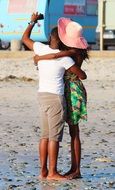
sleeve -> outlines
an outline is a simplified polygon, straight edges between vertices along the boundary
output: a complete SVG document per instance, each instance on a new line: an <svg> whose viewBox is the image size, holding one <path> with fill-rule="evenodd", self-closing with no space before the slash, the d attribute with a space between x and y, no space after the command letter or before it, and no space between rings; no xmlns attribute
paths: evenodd
<svg viewBox="0 0 115 190"><path fill-rule="evenodd" d="M75 63L72 58L68 57L65 57L64 63L64 67L66 71L67 70L72 66L75 64Z"/></svg>
<svg viewBox="0 0 115 190"><path fill-rule="evenodd" d="M41 53L41 51L44 46L44 44L40 42L34 42L33 47L34 53L40 55Z"/></svg>

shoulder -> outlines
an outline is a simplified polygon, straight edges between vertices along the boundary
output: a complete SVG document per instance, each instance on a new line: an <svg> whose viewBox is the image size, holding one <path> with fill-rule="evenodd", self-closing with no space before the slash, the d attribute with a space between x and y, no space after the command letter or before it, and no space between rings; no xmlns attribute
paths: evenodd
<svg viewBox="0 0 115 190"><path fill-rule="evenodd" d="M40 42L34 42L33 47L36 48L42 47L46 46L46 45Z"/></svg>
<svg viewBox="0 0 115 190"><path fill-rule="evenodd" d="M33 51L34 49L35 54L37 54L44 50L45 48L46 50L49 46L40 42L34 42L33 47Z"/></svg>
<svg viewBox="0 0 115 190"><path fill-rule="evenodd" d="M75 63L71 57L64 57L63 60L63 65L67 71L67 69L68 69L75 64Z"/></svg>
<svg viewBox="0 0 115 190"><path fill-rule="evenodd" d="M62 58L64 60L62 61L70 62L74 62L72 58L67 56Z"/></svg>

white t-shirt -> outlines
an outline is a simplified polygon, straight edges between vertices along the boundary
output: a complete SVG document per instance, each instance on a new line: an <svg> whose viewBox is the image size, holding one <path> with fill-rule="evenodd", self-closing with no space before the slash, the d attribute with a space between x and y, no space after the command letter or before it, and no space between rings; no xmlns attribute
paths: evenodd
<svg viewBox="0 0 115 190"><path fill-rule="evenodd" d="M56 94L63 95L64 93L64 85L63 76L65 72L65 70L69 69L71 66L75 64L71 57L63 57L61 58L49 60L42 60L38 62L39 78L39 87L38 91L41 92L48 92ZM33 46L33 47L35 54L42 55L48 54L51 53L56 53L60 51L57 49L52 49L48 46L50 45L46 45L40 42L35 42Z"/></svg>

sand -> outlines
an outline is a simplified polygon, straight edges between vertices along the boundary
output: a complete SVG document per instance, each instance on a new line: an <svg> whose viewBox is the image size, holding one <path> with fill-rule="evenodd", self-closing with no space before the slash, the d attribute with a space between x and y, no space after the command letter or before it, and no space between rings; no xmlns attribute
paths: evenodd
<svg viewBox="0 0 115 190"><path fill-rule="evenodd" d="M89 63L84 63L83 67L89 78L83 82L87 90L88 96L88 120L86 123L82 122L80 124L80 132L82 147L82 154L81 167L82 179L76 179L63 182L57 182L39 181L38 176L40 167L38 154L39 128L39 120L37 98L38 74L31 58L21 58L17 59L13 58L4 58L0 59L0 190L67 190L85 190L96 189L98 190L115 189L115 150L114 146L115 142L115 133L114 129L115 125L115 71L115 58L107 58L109 59L102 58L91 58ZM70 164L70 138L68 132L68 127L66 124L63 141L60 145L60 148L58 164L58 168L61 173L68 171Z"/></svg>

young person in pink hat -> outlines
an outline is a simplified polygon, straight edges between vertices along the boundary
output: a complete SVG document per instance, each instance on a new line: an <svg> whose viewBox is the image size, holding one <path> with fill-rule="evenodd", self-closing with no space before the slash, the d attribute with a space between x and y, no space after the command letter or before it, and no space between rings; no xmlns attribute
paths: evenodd
<svg viewBox="0 0 115 190"><path fill-rule="evenodd" d="M87 120L87 108L86 106L87 102L87 98L86 91L83 84L79 78L80 77L76 77L76 75L68 71L66 71L64 76L65 80L65 95L67 107L67 122L69 126L69 128L71 139L71 166L70 170L64 175L71 179L81 177L80 167L81 155L81 144L79 132L79 122L82 118L82 120ZM74 60L76 64L80 69L82 65L82 64L85 59L88 59L88 46L87 42L83 36L83 31L82 26L78 23L73 21L68 18L63 18L63 17L58 20L58 34L60 39L63 43L60 48L61 52L54 54L49 54L38 57L36 55L34 59L36 63L38 60L49 59L53 59L65 56L71 56Z"/></svg>

